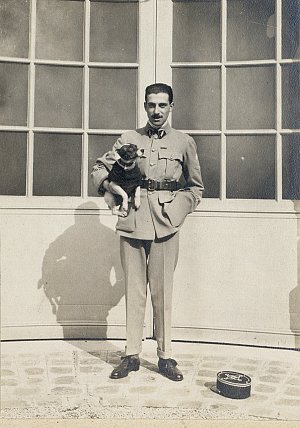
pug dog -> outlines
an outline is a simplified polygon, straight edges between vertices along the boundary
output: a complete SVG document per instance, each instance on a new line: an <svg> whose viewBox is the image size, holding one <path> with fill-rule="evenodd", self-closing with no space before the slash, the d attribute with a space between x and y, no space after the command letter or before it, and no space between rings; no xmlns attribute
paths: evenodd
<svg viewBox="0 0 300 428"><path fill-rule="evenodd" d="M108 176L108 180L113 193L107 191L104 196L105 201L114 215L125 217L128 215L128 203L131 198L133 206L137 210L140 206L140 188L143 178L141 173L137 165L137 159L143 155L143 149L138 149L136 145L127 143L122 146L122 147L116 150L117 154L117 158Z"/></svg>

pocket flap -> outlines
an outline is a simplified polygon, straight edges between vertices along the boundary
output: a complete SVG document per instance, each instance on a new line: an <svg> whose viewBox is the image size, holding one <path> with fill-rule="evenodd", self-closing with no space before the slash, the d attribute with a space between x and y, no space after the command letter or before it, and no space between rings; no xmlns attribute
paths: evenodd
<svg viewBox="0 0 300 428"><path fill-rule="evenodd" d="M166 190L162 190L158 192L158 196L159 202L163 204L163 203L170 202L174 199L175 195L175 193L171 191Z"/></svg>
<svg viewBox="0 0 300 428"><path fill-rule="evenodd" d="M182 153L178 152L175 152L171 150L165 149L159 149L158 156L159 154L159 159L177 160L182 162L183 158L183 157Z"/></svg>

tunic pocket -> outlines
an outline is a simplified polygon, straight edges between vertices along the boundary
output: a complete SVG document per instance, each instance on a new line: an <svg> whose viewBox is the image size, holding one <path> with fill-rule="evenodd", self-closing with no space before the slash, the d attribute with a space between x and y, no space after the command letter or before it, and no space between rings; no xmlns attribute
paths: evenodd
<svg viewBox="0 0 300 428"><path fill-rule="evenodd" d="M183 154L179 152L172 151L167 149L159 149L158 155L159 161L164 163L165 177L165 179L172 179L176 178L181 175L182 168Z"/></svg>

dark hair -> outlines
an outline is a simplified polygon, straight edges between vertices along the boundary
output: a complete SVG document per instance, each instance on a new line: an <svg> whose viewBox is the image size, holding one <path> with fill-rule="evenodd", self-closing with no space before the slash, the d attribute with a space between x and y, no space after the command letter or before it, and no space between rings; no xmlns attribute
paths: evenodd
<svg viewBox="0 0 300 428"><path fill-rule="evenodd" d="M163 83L155 83L146 87L145 92L145 102L147 102L147 97L148 95L153 93L156 94L161 92L163 93L167 93L169 97L169 99L170 105L173 101L173 91L171 87L171 86L168 85Z"/></svg>

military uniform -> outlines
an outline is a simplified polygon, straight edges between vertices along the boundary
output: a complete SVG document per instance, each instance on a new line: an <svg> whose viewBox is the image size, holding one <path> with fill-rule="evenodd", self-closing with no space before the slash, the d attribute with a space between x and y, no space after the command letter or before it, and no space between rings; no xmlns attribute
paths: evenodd
<svg viewBox="0 0 300 428"><path fill-rule="evenodd" d="M147 282L149 285L154 313L155 332L158 345L157 354L160 358L169 358L171 353L171 311L173 280L173 274L177 263L179 238L178 232L187 215L195 210L201 199L204 188L195 143L192 137L174 129L167 122L164 127L164 135L161 139L155 134L148 133L150 128L149 122L145 127L132 131L125 132L116 142L111 150L98 159L92 171L92 176L100 194L104 194L103 183L116 160L116 149L127 143L135 144L145 152L137 161L143 177L148 180L146 188L141 188L141 204L139 209L130 208L127 217L119 217L116 228L121 238L120 246L121 260L125 275L126 316L127 334L126 355L139 354L141 350L143 327L145 310ZM183 176L183 187L177 191L163 190L153 190L155 182L181 181Z"/></svg>

